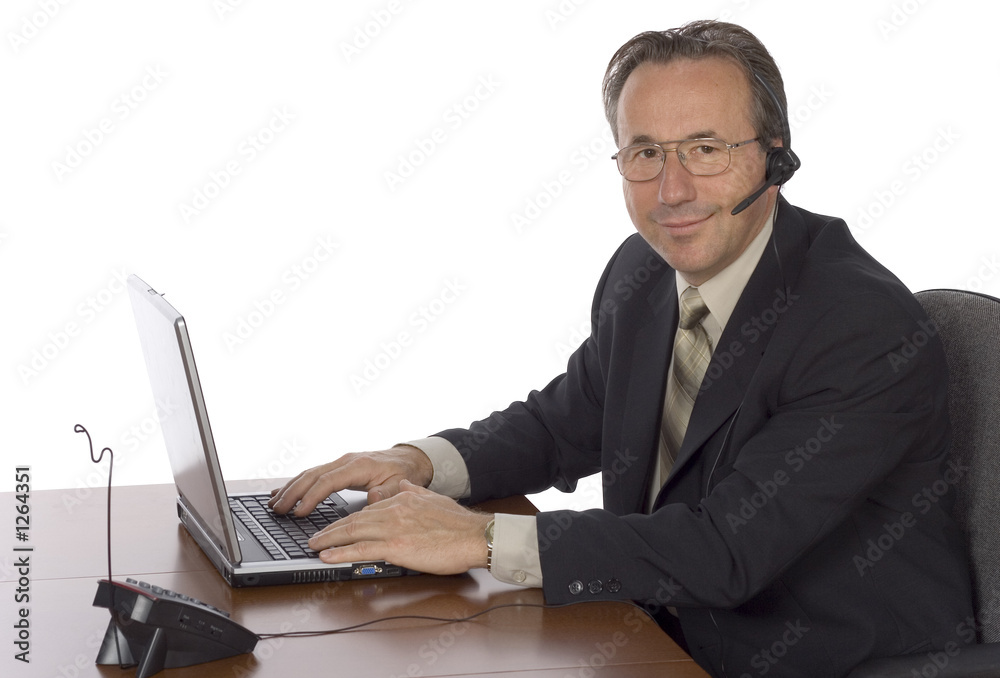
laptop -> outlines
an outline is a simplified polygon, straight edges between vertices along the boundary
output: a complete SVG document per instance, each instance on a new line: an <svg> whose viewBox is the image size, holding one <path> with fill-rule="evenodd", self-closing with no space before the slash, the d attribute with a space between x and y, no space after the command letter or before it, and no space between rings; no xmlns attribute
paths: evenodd
<svg viewBox="0 0 1000 678"><path fill-rule="evenodd" d="M305 543L309 536L334 520L366 505L366 493L347 490L332 495L305 519L275 514L267 506L269 494L228 494L214 442L185 319L163 297L134 274L126 281L155 403L171 405L156 408L178 494L177 508L180 521L225 579L233 587L322 582L397 576L413 573L382 561L332 565L323 563Z"/></svg>

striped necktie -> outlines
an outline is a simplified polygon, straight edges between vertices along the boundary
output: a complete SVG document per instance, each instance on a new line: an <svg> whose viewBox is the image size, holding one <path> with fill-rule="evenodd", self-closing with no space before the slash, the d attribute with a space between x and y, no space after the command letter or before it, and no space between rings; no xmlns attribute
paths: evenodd
<svg viewBox="0 0 1000 678"><path fill-rule="evenodd" d="M696 287L689 287L681 294L679 326L675 336L673 363L671 372L672 388L668 389L668 397L661 426L661 442L660 451L662 467L661 478L665 479L678 455L697 395L712 355L711 341L701 322L709 312Z"/></svg>

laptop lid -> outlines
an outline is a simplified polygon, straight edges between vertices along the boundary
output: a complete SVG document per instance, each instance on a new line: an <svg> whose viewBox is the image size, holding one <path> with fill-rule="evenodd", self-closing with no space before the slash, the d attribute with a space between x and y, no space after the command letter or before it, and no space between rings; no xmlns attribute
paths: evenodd
<svg viewBox="0 0 1000 678"><path fill-rule="evenodd" d="M178 494L178 514L188 531L226 580L233 586L252 586L398 576L418 573L381 561L328 564L316 557L294 558L281 543L281 537L254 534L255 527L259 532L262 524L237 524L232 511L237 510L252 523L256 520L230 506L241 501L241 495L228 495L214 441L185 319L157 292L135 275L130 275L127 283L154 399L168 415L160 415L160 423ZM329 501L345 513L361 510L366 504L366 492L345 490L331 495ZM280 558L269 552L268 544L279 552Z"/></svg>
<svg viewBox="0 0 1000 678"><path fill-rule="evenodd" d="M241 563L242 555L227 497L226 489L213 438L204 399L184 318L157 292L134 274L126 280L154 399L157 404L170 404L169 414L159 419L179 498L201 527L207 537L231 563Z"/></svg>

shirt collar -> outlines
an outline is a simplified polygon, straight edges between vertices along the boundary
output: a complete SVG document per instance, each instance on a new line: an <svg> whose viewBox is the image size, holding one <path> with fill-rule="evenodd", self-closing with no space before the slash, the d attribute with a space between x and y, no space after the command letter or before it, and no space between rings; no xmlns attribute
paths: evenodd
<svg viewBox="0 0 1000 678"><path fill-rule="evenodd" d="M717 322L720 330L725 327L744 289L760 259L773 230L773 212L761 230L736 260L709 280L697 287L701 296L709 310L710 317ZM675 271L678 302L683 291L691 285L684 279L680 273Z"/></svg>

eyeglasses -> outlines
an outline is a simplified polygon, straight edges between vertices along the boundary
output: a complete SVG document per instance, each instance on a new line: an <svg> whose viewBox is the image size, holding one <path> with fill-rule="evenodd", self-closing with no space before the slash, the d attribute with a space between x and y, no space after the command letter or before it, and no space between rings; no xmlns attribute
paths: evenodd
<svg viewBox="0 0 1000 678"><path fill-rule="evenodd" d="M637 143L621 149L611 158L616 160L619 171L627 181L640 182L652 180L658 176L664 165L667 152L676 151L680 162L691 174L699 176L709 176L722 173L730 166L732 150L759 140L755 138L733 144L714 138L699 138L658 143ZM673 148L664 148L665 143L678 145Z"/></svg>

